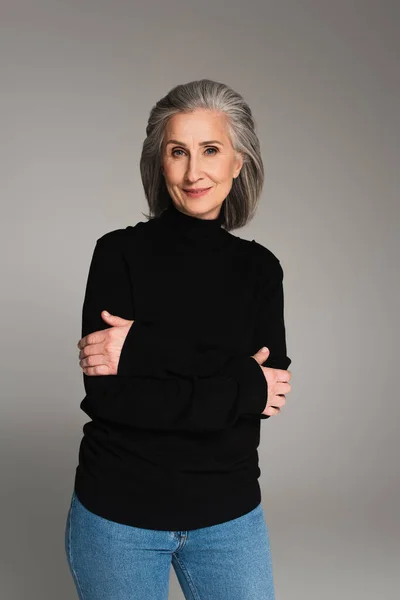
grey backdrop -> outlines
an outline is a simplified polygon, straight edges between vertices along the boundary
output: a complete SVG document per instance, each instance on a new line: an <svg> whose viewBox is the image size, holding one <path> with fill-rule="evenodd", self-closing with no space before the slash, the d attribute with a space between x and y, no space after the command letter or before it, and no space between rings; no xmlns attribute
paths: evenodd
<svg viewBox="0 0 400 600"><path fill-rule="evenodd" d="M145 219L140 212L147 210L138 165L148 114L155 101L176 84L204 77L223 81L244 94L255 114L266 170L265 188L257 215L247 227L234 233L263 243L279 256L285 271L285 313L293 389L281 414L263 423L260 458L263 504L271 537L277 600L393 599L399 595L399 406L396 377L397 368L399 287L399 2L340 0L155 1L91 0L3 0L0 8L2 259L1 530L1 597L7 600L65 600L77 597L64 554L63 538L83 424L90 419L78 408L84 394L76 344L80 336L81 307L90 258L96 238L106 232ZM170 598L183 598L172 570Z"/></svg>

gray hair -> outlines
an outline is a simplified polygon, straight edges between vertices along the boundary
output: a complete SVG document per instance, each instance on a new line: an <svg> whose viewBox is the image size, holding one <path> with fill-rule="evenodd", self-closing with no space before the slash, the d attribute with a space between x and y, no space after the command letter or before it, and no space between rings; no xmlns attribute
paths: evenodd
<svg viewBox="0 0 400 600"><path fill-rule="evenodd" d="M255 132L255 122L250 108L239 93L222 83L206 79L202 79L175 86L167 95L159 100L151 110L146 129L146 137L144 141L140 161L140 170L144 189L151 215L144 215L149 219L159 216L170 204L171 200L161 169L161 155L165 129L168 121L174 114L191 112L197 109L205 109L225 113L228 132L234 149L243 155L243 165L237 178L233 179L232 187L222 206L223 214L222 226L228 230L243 227L254 215L262 189L264 180L264 171L259 140Z"/></svg>

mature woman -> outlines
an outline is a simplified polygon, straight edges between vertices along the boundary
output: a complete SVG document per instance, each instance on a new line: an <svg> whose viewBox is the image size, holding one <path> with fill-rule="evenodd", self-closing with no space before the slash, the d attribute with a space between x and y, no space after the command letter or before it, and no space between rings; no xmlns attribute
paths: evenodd
<svg viewBox="0 0 400 600"><path fill-rule="evenodd" d="M222 83L202 79L175 87L151 109L140 164L143 184L150 211L149 220L106 233L97 240L91 261L82 312L82 338L78 344L86 395L80 407L92 419L84 425L74 489L65 532L66 551L71 572L81 600L167 600L171 561L186 599L271 600L275 597L268 531L261 502L258 459L261 421L279 413L291 388L285 337L282 268L277 256L261 244L232 235L231 230L244 226L253 217L263 185L263 165L251 110L240 95Z"/></svg>

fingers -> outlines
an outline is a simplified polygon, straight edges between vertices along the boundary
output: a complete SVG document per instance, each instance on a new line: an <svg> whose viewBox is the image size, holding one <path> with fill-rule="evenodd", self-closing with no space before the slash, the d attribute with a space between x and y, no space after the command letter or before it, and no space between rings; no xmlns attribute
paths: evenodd
<svg viewBox="0 0 400 600"><path fill-rule="evenodd" d="M84 374L92 376L103 375L111 375L116 374L116 367L113 363L112 356L110 355L109 348L111 337L110 333L116 328L112 327L104 330L100 330L89 334L81 339L77 345L80 349L79 356L79 364Z"/></svg>
<svg viewBox="0 0 400 600"><path fill-rule="evenodd" d="M88 356L99 355L104 355L106 348L102 343L98 343L94 344L90 344L85 346L80 350L79 355L79 359L82 359Z"/></svg>
<svg viewBox="0 0 400 600"><path fill-rule="evenodd" d="M289 393L292 389L292 387L290 383L283 382L277 381L275 384L274 388L274 392L277 394L285 394Z"/></svg>
<svg viewBox="0 0 400 600"><path fill-rule="evenodd" d="M82 369L85 369L89 367L97 367L103 365L108 367L104 362L104 356L101 354L93 354L90 356L88 356L79 361L79 364Z"/></svg>
<svg viewBox="0 0 400 600"><path fill-rule="evenodd" d="M108 366L104 365L98 365L89 367L83 369L83 373L86 375L91 376L108 375L112 374L110 373L110 369Z"/></svg>
<svg viewBox="0 0 400 600"><path fill-rule="evenodd" d="M278 414L280 414L280 408L276 406L268 406L266 410L265 410L263 414L265 414L269 416L274 416Z"/></svg>
<svg viewBox="0 0 400 600"><path fill-rule="evenodd" d="M84 337L80 339L76 346L80 349L81 349L88 345L101 343L106 339L106 335L107 329L103 330L101 330L91 333Z"/></svg>
<svg viewBox="0 0 400 600"><path fill-rule="evenodd" d="M289 382L291 379L291 372L287 370L278 369L274 369L276 377L276 380L280 382Z"/></svg>
<svg viewBox="0 0 400 600"><path fill-rule="evenodd" d="M100 354L94 354L92 355L86 356L79 361L79 364L82 369L96 367L103 365L108 367L104 362L104 355Z"/></svg>
<svg viewBox="0 0 400 600"><path fill-rule="evenodd" d="M267 403L269 407L274 408L279 408L285 405L286 403L286 399L285 395L281 394L277 395L275 395L271 400L271 404Z"/></svg>
<svg viewBox="0 0 400 600"><path fill-rule="evenodd" d="M91 376L104 375L116 375L116 367L111 363L105 363L106 357L102 354L90 354L84 357L78 362L84 374ZM84 348L86 349L80 351L82 352L86 352L88 347Z"/></svg>
<svg viewBox="0 0 400 600"><path fill-rule="evenodd" d="M292 390L292 386L289 382L291 378L291 372L287 370L271 368L263 368L274 372L267 376L270 392L270 398L267 402L267 406L264 412L265 415L274 416L280 413L281 409L286 403L286 394Z"/></svg>

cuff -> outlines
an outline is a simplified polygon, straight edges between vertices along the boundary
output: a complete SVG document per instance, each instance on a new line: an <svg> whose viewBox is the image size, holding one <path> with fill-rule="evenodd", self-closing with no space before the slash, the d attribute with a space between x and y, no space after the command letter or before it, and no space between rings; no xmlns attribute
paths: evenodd
<svg viewBox="0 0 400 600"><path fill-rule="evenodd" d="M149 330L135 320L132 324L125 339L121 352L118 365L117 375L122 376L145 376L154 373L154 360L158 350L157 343L152 337Z"/></svg>
<svg viewBox="0 0 400 600"><path fill-rule="evenodd" d="M222 369L221 373L230 376L238 382L239 388L238 400L239 414L245 414L258 415L261 419L269 417L262 414L267 402L268 387L266 379L260 366L252 356L235 357Z"/></svg>

